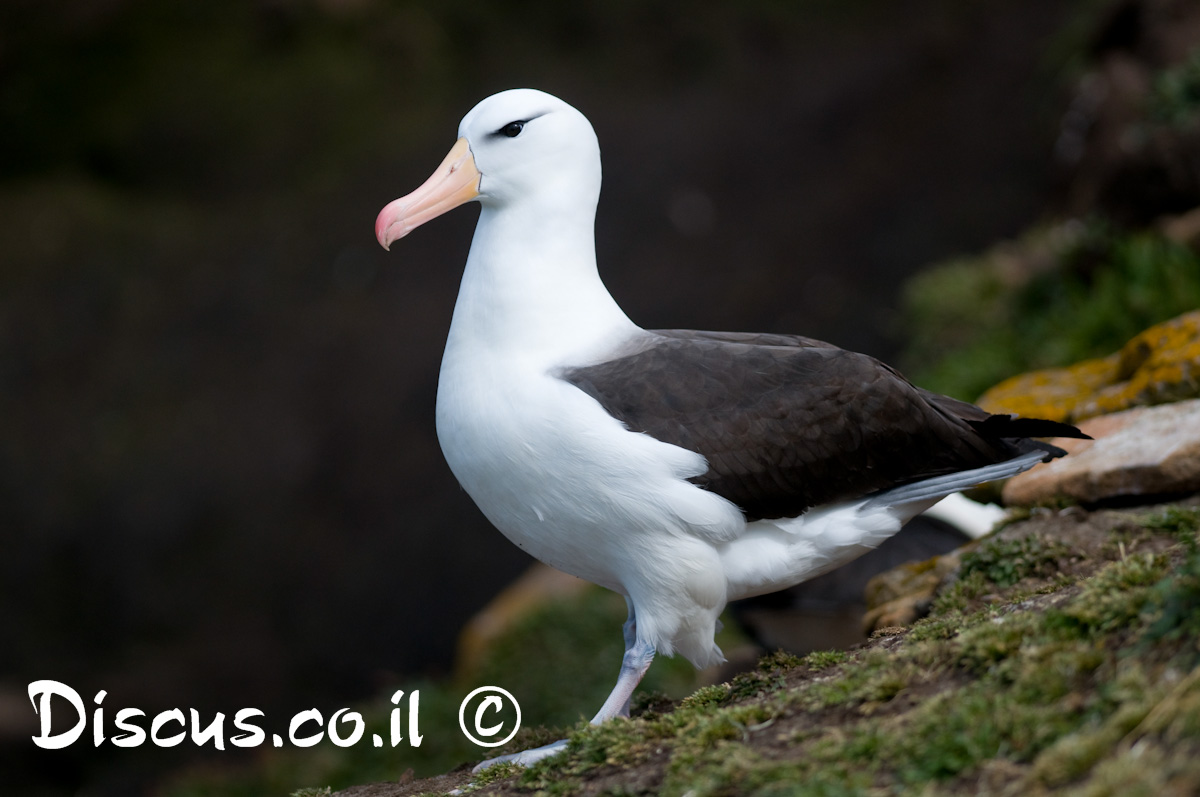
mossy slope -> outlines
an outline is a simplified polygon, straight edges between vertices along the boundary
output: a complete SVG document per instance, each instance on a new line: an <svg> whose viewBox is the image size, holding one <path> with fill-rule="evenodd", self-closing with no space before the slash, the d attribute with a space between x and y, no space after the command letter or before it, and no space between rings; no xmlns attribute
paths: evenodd
<svg viewBox="0 0 1200 797"><path fill-rule="evenodd" d="M524 771L502 770L475 784L466 770L429 781L357 787L343 795L407 795L469 787L479 794L1043 794L1185 794L1200 789L1200 626L1200 502L1128 510L1043 512L1011 525L964 558L959 580L944 587L931 616L906 629L889 629L855 652L767 657L757 671L698 691L673 710L593 727L577 727L566 755Z"/></svg>

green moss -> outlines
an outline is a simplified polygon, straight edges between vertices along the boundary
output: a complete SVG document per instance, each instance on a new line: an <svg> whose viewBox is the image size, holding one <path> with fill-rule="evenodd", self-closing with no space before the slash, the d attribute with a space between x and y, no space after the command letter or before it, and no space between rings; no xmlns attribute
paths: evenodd
<svg viewBox="0 0 1200 797"><path fill-rule="evenodd" d="M511 762L502 762L489 767L479 774L472 782L471 787L476 788L492 783L512 777L519 774L523 771L522 767Z"/></svg>
<svg viewBox="0 0 1200 797"><path fill-rule="evenodd" d="M952 612L965 612L976 599L988 593L994 587L982 572L972 572L958 578L937 594L931 608L931 612L937 615L942 615Z"/></svg>
<svg viewBox="0 0 1200 797"><path fill-rule="evenodd" d="M964 630L956 637L954 646L956 650L955 665L980 674L985 673L992 665L1017 653L1025 643L1034 641L1032 625L1036 623L1029 613L1015 613L994 618L990 622L979 624Z"/></svg>
<svg viewBox="0 0 1200 797"><path fill-rule="evenodd" d="M777 651L760 659L756 670L738 674L728 686L728 695L735 699L757 696L782 689L786 683L785 673L803 665L808 660L782 651Z"/></svg>
<svg viewBox="0 0 1200 797"><path fill-rule="evenodd" d="M988 582L1002 588L1010 587L1026 577L1046 578L1058 572L1060 559L1068 555L1069 551L1061 544L1032 535L1017 539L993 539L985 542L974 550L963 555L960 578L967 578L977 573L983 576Z"/></svg>
<svg viewBox="0 0 1200 797"><path fill-rule="evenodd" d="M952 638L958 634L964 623L964 614L962 610L957 608L939 608L936 601L929 617L918 620L912 627L907 636L909 642L918 643L936 640L944 640Z"/></svg>
<svg viewBox="0 0 1200 797"><path fill-rule="evenodd" d="M994 757L1004 750L1006 733L1016 721L1010 707L996 704L996 696L978 688L967 688L953 695L943 695L927 701L905 725L904 733L896 733L890 739L884 755L899 764L898 780L908 784L951 778L974 768L984 760Z"/></svg>
<svg viewBox="0 0 1200 797"><path fill-rule="evenodd" d="M773 653L766 656L762 657L758 663L758 667L760 671L767 672L778 670L789 670L807 664L807 656L803 659L795 655L782 650L778 650Z"/></svg>
<svg viewBox="0 0 1200 797"><path fill-rule="evenodd" d="M1200 553L1194 546L1190 549L1183 565L1157 582L1151 590L1146 602L1158 609L1158 614L1146 630L1142 640L1146 645L1165 641L1185 641L1189 644L1186 653L1190 660L1195 660L1200 654Z"/></svg>
<svg viewBox="0 0 1200 797"><path fill-rule="evenodd" d="M1112 563L1084 582L1080 595L1067 606L1047 613L1047 622L1056 627L1074 627L1084 634L1102 633L1125 627L1139 618L1153 597L1151 586L1161 579L1168 565L1168 557L1164 554L1142 554Z"/></svg>
<svg viewBox="0 0 1200 797"><path fill-rule="evenodd" d="M813 670L824 670L846 662L849 658L849 654L841 650L829 650L827 651L814 651L809 653L801 660L801 664Z"/></svg>
<svg viewBox="0 0 1200 797"><path fill-rule="evenodd" d="M806 688L788 698L798 701L808 709L827 708L848 703L861 702L870 691L869 685L885 671L891 662L888 656L881 651L869 650L856 659L852 666L848 667L835 678L821 680L808 684Z"/></svg>
<svg viewBox="0 0 1200 797"><path fill-rule="evenodd" d="M1143 745L1134 756L1129 750L1119 750L1116 755L1097 764L1094 774L1083 784L1072 790L1067 794L1090 797L1156 797L1169 793L1189 793L1185 791L1168 791L1165 773L1167 757L1161 748L1155 745Z"/></svg>
<svg viewBox="0 0 1200 797"><path fill-rule="evenodd" d="M1034 762L1032 776L1045 786L1055 787L1062 786L1083 776L1105 757L1111 753L1112 748L1144 719L1151 708L1144 701L1120 707L1105 720L1091 727L1086 727L1073 734L1063 736L1041 753Z"/></svg>
<svg viewBox="0 0 1200 797"><path fill-rule="evenodd" d="M1141 523L1147 529L1166 532L1178 536L1180 540L1189 545L1196 545L1196 538L1200 531L1200 508L1172 505L1142 518Z"/></svg>
<svg viewBox="0 0 1200 797"><path fill-rule="evenodd" d="M735 699L753 697L776 691L785 685L785 680L782 674L777 671L771 672L751 671L737 675L731 682L731 696Z"/></svg>
<svg viewBox="0 0 1200 797"><path fill-rule="evenodd" d="M683 699L680 704L679 709L687 709L695 707L716 706L728 701L732 691L728 684L719 684L702 687L691 695Z"/></svg>
<svg viewBox="0 0 1200 797"><path fill-rule="evenodd" d="M727 745L713 751L704 759L668 772L662 792L669 795L702 794L810 795L816 797L837 797L868 794L872 781L870 769L820 759L821 766L813 766L812 761L794 760L775 760L742 746Z"/></svg>

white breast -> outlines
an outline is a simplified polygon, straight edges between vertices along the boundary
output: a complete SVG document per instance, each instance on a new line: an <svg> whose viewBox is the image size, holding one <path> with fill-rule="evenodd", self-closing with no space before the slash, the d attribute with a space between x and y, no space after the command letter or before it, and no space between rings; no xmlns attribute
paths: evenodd
<svg viewBox="0 0 1200 797"><path fill-rule="evenodd" d="M517 363L461 359L448 347L438 386L437 429L443 452L456 477L486 515L515 544L549 565L624 593L642 555L678 536L725 537L735 536L745 523L733 505L684 481L706 470L700 455L627 430L584 393L540 369Z"/></svg>

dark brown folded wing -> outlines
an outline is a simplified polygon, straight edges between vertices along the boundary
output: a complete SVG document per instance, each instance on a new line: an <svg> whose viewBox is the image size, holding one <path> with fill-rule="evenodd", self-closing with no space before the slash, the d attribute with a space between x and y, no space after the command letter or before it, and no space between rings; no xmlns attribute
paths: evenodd
<svg viewBox="0 0 1200 797"><path fill-rule="evenodd" d="M864 495L936 475L970 469L1012 458L1028 447L1007 440L1012 429L975 406L917 388L890 367L870 357L805 337L665 330L649 332L634 352L594 365L563 370L561 377L591 396L631 429L704 455L710 470L692 480L737 504L750 519L795 516L814 506Z"/></svg>

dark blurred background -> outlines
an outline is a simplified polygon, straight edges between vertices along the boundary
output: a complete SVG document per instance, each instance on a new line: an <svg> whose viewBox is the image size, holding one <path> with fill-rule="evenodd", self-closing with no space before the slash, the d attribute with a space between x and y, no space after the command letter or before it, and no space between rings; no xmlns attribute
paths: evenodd
<svg viewBox="0 0 1200 797"><path fill-rule="evenodd" d="M346 705L408 676L447 673L461 623L529 562L476 512L443 463L432 428L437 367L476 213L466 208L426 226L384 254L371 235L377 210L422 182L454 141L459 118L480 99L505 87L532 86L560 95L591 118L601 141L606 177L597 226L601 272L617 299L640 325L805 333L889 359L905 342L895 291L919 266L1009 237L1042 217L1055 190L1054 154L1082 41L1094 31L1097 2L1058 0L742 2L385 2L381 0L269 0L168 3L145 0L9 0L0 7L0 709L0 770L26 794L138 793L158 770L201 754L193 748L94 751L86 737L66 751L35 750L26 684L43 677L67 682L85 698L108 689L107 708L225 710L254 706L275 714Z"/></svg>

